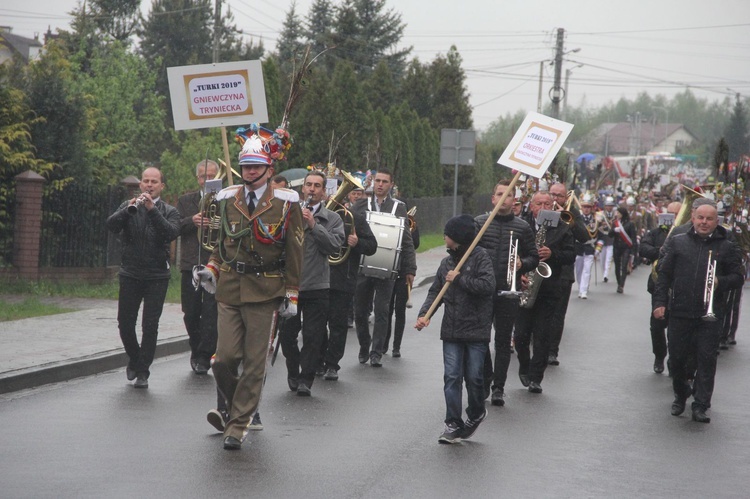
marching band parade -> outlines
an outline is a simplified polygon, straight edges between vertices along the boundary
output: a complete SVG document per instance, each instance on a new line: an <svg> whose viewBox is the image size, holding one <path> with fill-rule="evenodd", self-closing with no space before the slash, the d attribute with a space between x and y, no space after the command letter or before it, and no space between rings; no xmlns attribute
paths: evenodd
<svg viewBox="0 0 750 499"><path fill-rule="evenodd" d="M649 315L655 374L664 373L666 363L675 394L670 413L680 417L692 396L692 421L708 424L718 352L736 343L739 304L749 250L742 198L720 184L681 188L672 200L660 193L585 189L574 183L571 190L553 174L534 181L499 180L491 197L494 213L450 218L443 229L447 252L413 326L419 331L429 326L432 311L445 304L440 333L443 345L446 415L439 443L452 444L471 438L489 413L484 405L505 406L507 374L513 352L517 355L519 383L531 393L540 395L546 367L558 365L568 303L574 287L580 301L605 290L613 267L617 294L624 294L627 276L644 263L652 305ZM241 184L207 192L207 181L233 175L209 159L195 166L199 190L179 198L179 234L184 237L181 263L183 311L191 348L190 367L199 375L212 371L216 381L217 405L207 413L207 421L222 434L226 450L240 449L249 431L263 429L259 412L265 380L280 350L285 358L289 390L310 398L316 377L337 382L342 367L351 312L359 343L358 362L379 369L388 350L394 312L407 304L417 271L415 253L416 219L396 195L396 180L390 170L350 174L331 164L311 164L298 192L290 188L282 173L276 176L278 150L289 150L289 134L282 127L274 131L255 125L237 132ZM130 269L136 255L126 245L121 274L120 332L130 360L125 372L136 388L147 388L154 339L163 292L163 269L147 279ZM163 180L154 168L144 170L140 195L123 204L109 219L110 230L144 235L155 249L175 238L178 230L173 209L159 200ZM147 304L146 313L156 317L144 323L144 345L136 346L130 300L140 295ZM392 357L400 357L404 321L396 316ZM143 260L139 272L164 264ZM462 419L463 382L469 399ZM139 295L121 286L142 289Z"/></svg>

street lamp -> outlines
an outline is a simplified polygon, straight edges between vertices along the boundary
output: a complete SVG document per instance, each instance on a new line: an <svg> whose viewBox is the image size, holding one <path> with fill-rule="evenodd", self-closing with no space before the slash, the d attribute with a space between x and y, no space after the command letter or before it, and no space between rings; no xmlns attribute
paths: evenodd
<svg viewBox="0 0 750 499"><path fill-rule="evenodd" d="M664 143L665 149L667 144L666 143L668 136L669 114L669 109L668 109L664 107L656 106L652 106L654 110L655 109L661 110L665 112L666 117L664 131L665 129L664 136Z"/></svg>
<svg viewBox="0 0 750 499"><path fill-rule="evenodd" d="M565 78L563 97L564 98L563 105L562 121L566 121L567 116L568 104L568 95L569 77L572 70L583 66L583 64L579 63L571 69L566 69Z"/></svg>

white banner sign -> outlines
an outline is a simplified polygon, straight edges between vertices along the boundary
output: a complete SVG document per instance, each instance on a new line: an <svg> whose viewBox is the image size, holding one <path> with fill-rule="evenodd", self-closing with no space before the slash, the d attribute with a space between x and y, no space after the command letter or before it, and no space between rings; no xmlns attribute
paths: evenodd
<svg viewBox="0 0 750 499"><path fill-rule="evenodd" d="M532 176L536 178L541 178L549 167L573 128L572 124L551 118L538 113L529 113L497 162L502 165Z"/></svg>
<svg viewBox="0 0 750 499"><path fill-rule="evenodd" d="M236 62L198 65L167 68L175 130L247 125L251 123L267 123L268 117L261 62L256 60Z"/></svg>

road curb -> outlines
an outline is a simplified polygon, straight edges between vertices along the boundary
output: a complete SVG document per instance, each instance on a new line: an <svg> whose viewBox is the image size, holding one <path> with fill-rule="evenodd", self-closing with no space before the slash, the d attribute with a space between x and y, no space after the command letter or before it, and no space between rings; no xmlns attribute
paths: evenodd
<svg viewBox="0 0 750 499"><path fill-rule="evenodd" d="M122 349L118 349L89 356L4 373L0 374L0 394L8 393L31 388L35 388L43 385L71 380L75 378L92 375L111 370L124 367L127 362L127 356ZM164 339L157 344L155 358L159 358L190 351L188 337Z"/></svg>

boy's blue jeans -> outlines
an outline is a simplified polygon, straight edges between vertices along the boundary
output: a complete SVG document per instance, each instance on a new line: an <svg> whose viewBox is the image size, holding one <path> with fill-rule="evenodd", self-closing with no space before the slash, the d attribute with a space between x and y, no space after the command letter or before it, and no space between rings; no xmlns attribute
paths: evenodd
<svg viewBox="0 0 750 499"><path fill-rule="evenodd" d="M444 370L444 390L446 405L446 411L445 424L453 422L463 427L462 412L462 402L463 382L465 378L468 397L467 417L473 419L479 418L484 413L484 386L483 371L485 356L488 350L488 342L457 342L443 341Z"/></svg>

